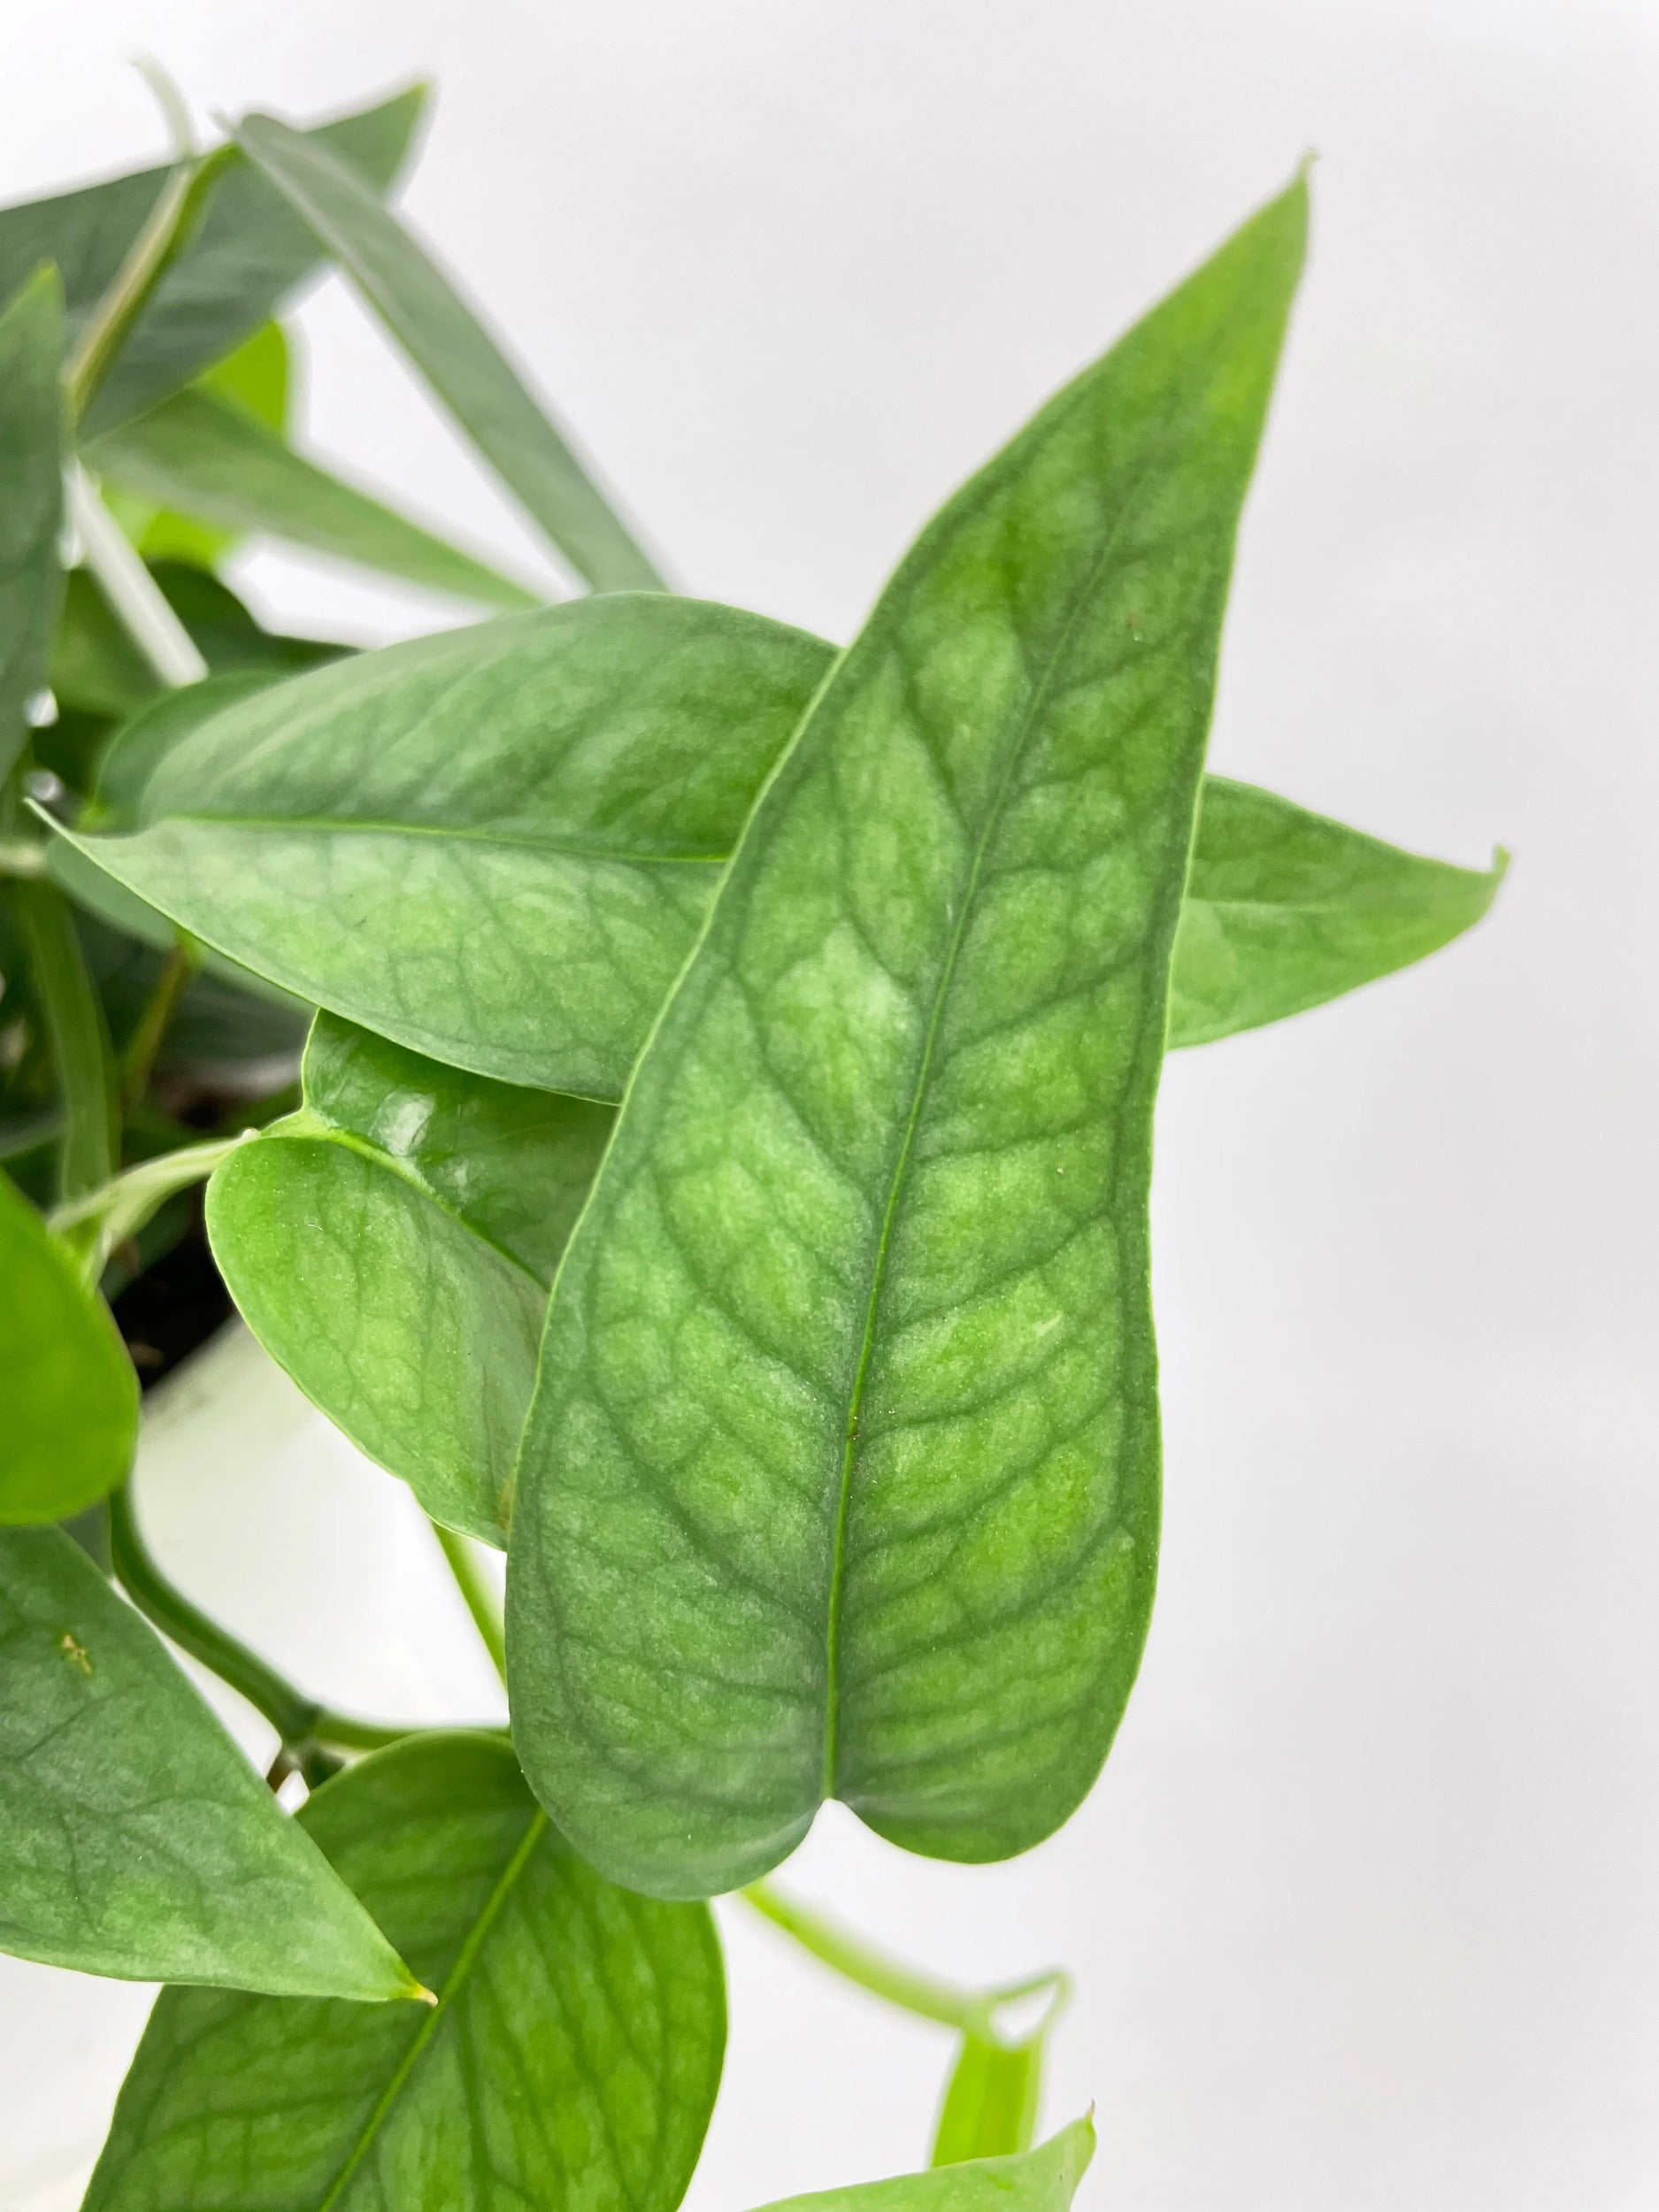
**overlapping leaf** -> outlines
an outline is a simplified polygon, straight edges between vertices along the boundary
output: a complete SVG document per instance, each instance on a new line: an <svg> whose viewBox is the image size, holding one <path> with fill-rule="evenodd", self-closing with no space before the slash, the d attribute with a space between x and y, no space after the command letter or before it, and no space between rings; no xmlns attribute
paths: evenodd
<svg viewBox="0 0 1659 2212"><path fill-rule="evenodd" d="M103 1300L83 1282L75 1257L4 1176L0 1176L0 1524L51 1522L81 1511L127 1478L136 1430L138 1392L134 1369Z"/></svg>
<svg viewBox="0 0 1659 2212"><path fill-rule="evenodd" d="M199 224L163 277L95 397L83 428L91 436L142 413L228 353L271 317L276 307L317 270L323 257L314 235L251 165L233 148L213 156L214 172ZM62 272L72 340L106 294L166 183L169 172L160 167L0 211L0 299L9 296L44 261ZM389 186L403 161L425 101L419 87L369 110L320 127L311 135L378 191Z"/></svg>
<svg viewBox="0 0 1659 2212"><path fill-rule="evenodd" d="M63 298L57 274L47 269L34 275L0 314L0 779L10 770L27 736L29 703L45 683L62 588L58 547L62 519L64 451L63 406L59 383L64 351Z"/></svg>
<svg viewBox="0 0 1659 2212"><path fill-rule="evenodd" d="M120 801L137 814L136 833L82 841L83 852L207 942L295 993L430 1055L503 1079L615 1099L704 914L719 870L758 789L835 658L830 645L736 611L657 596L589 602L369 655L287 687L280 700L216 713L160 768L191 708L181 704L141 763L124 741ZM1496 879L1404 855L1264 794L1211 779L1174 965L1171 1043L1199 1042L1346 990L1448 940L1482 912Z"/></svg>
<svg viewBox="0 0 1659 2212"><path fill-rule="evenodd" d="M427 1510L443 1523L501 1545L509 1518L513 1464L532 1384L549 1284L610 1132L613 1110L588 1101L502 1084L434 1063L325 1014L317 1023L304 1058L304 1107L225 1161L208 1188L208 1224L216 1257L241 1310L267 1348L298 1384L368 1455L410 1482Z"/></svg>
<svg viewBox="0 0 1659 2212"><path fill-rule="evenodd" d="M413 1996L418 1988L377 1927L304 1832L288 1818L142 1619L118 1598L82 1551L58 1530L0 1530L0 1950L107 1977L175 1981L371 2001Z"/></svg>
<svg viewBox="0 0 1659 2212"><path fill-rule="evenodd" d="M661 580L576 452L446 277L351 168L326 146L269 117L252 116L237 131L239 144L346 272L505 487L585 580L597 591L661 588Z"/></svg>
<svg viewBox="0 0 1659 2212"><path fill-rule="evenodd" d="M1086 2119L1072 2124L1037 2148L1018 2154L937 2167L928 2172L793 2197L762 2208L762 2212L1066 2212L1094 2150L1092 2123Z"/></svg>
<svg viewBox="0 0 1659 2212"><path fill-rule="evenodd" d="M611 1887L574 1856L534 1804L504 1744L476 1736L415 1740L365 1762L312 1796L298 1817L440 1997L433 2011L297 2003L171 1991L161 1997L118 2104L111 2135L86 2198L86 2212L673 2212L691 2176L718 2082L725 2028L720 1959L706 1910L655 1903Z"/></svg>
<svg viewBox="0 0 1659 2212"><path fill-rule="evenodd" d="M655 1027L557 1284L519 1471L507 1601L515 1740L536 1792L583 1852L615 1878L662 1895L722 1892L775 1865L834 1794L890 1839L939 1857L998 1859L1051 1833L1093 1783L1129 1696L1150 1610L1158 1520L1158 1426L1146 1244L1152 1115L1233 543L1302 256L1306 197L1299 182L1056 400L932 522L825 687L753 812L695 949Z"/></svg>

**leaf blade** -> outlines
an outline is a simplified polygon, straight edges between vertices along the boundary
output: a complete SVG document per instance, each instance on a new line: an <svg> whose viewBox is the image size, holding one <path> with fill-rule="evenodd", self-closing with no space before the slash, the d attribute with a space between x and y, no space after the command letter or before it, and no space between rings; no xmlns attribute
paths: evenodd
<svg viewBox="0 0 1659 2212"><path fill-rule="evenodd" d="M593 480L592 474L444 275L352 172L316 144L268 116L247 118L237 131L237 142L325 244L515 498L595 591L662 588L661 577Z"/></svg>
<svg viewBox="0 0 1659 2212"><path fill-rule="evenodd" d="M521 1460L507 1608L515 1740L533 1786L581 1850L617 1878L657 1894L715 1893L755 1879L797 1842L828 1794L905 1848L963 1861L1007 1857L1052 1833L1092 1786L1129 1697L1150 1611L1158 1524L1159 1448L1146 1247L1151 1119L1233 542L1303 250L1306 192L1298 181L1055 401L926 526L762 793L692 954L636 1068L592 1198L560 1266Z"/></svg>
<svg viewBox="0 0 1659 2212"><path fill-rule="evenodd" d="M926 2173L795 2196L761 2208L761 2212L995 2212L996 2208L1013 2208L1015 2212L1065 2212L1094 2154L1094 2138L1090 2120L1076 2121L1036 2148L1016 2154L937 2167Z"/></svg>
<svg viewBox="0 0 1659 2212"><path fill-rule="evenodd" d="M120 1601L73 1541L55 1529L0 1530L0 1947L22 1956L114 1978L214 1983L295 1994L325 1992L371 2005L414 1994L417 1988L385 1938L303 1833L289 1822L143 1622ZM76 1876L62 1878L65 1847Z"/></svg>
<svg viewBox="0 0 1659 2212"><path fill-rule="evenodd" d="M246 2203L250 2169L268 2212L357 2212L382 2201L424 2208L465 2202L488 2212L581 2204L601 2212L672 2212L694 2165L718 2083L725 2022L719 1957L707 1914L625 1896L587 1870L549 1829L501 1742L477 1737L425 1737L375 1756L319 1791L299 1816L439 1992L439 2006L424 2016L169 1991L162 1997L137 2056L86 2201L88 2212L203 2212ZM219 2088L227 2066L239 2085L233 2108Z"/></svg>
<svg viewBox="0 0 1659 2212"><path fill-rule="evenodd" d="M63 523L64 411L60 384L65 338L61 281L53 270L42 268L28 280L0 314L0 476L6 495L0 506L0 780L7 775L27 738L29 705L45 686L63 587L58 546Z"/></svg>

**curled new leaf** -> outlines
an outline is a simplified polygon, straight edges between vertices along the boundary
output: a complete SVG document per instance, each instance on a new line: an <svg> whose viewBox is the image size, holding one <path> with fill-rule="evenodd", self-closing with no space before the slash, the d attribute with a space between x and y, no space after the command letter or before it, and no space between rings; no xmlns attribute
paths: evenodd
<svg viewBox="0 0 1659 2212"><path fill-rule="evenodd" d="M435 2008L385 2009L167 1991L160 1999L118 2104L110 2136L85 2201L86 2212L241 2212L254 2200L266 2212L674 2212L695 2166L719 2077L726 2021L720 1960L707 1910L658 1904L613 1888L579 1860L535 1806L504 1744L480 1737L430 1736L375 1755L313 1795L298 1818L439 1997Z"/></svg>
<svg viewBox="0 0 1659 2212"><path fill-rule="evenodd" d="M307 1394L372 1457L408 1481L434 1518L500 1546L505 1540L514 1458L531 1391L549 1283L610 1133L612 1110L584 1100L511 1087L441 1065L326 1015L319 1018L304 1056L304 1107L230 1156L208 1187L207 1219L215 1255L236 1302L263 1343Z"/></svg>
<svg viewBox="0 0 1659 2212"><path fill-rule="evenodd" d="M939 1857L999 1859L1050 1834L1087 1792L1112 1740L1139 1664L1156 1575L1160 1453L1147 1250L1152 1117L1232 549L1303 250L1306 194L1299 182L1057 398L931 523L830 677L749 818L697 945L653 1031L557 1282L519 1470L507 1611L515 1740L534 1787L580 1849L617 1878L667 1896L722 1892L775 1865L833 1794L889 1839Z"/></svg>

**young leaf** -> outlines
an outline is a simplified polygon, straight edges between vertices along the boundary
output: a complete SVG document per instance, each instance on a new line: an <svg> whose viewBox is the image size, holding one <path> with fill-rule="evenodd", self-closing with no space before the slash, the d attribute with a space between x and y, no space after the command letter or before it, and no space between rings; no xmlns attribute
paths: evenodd
<svg viewBox="0 0 1659 2212"><path fill-rule="evenodd" d="M441 1065L324 1014L315 1025L303 1064L304 1107L225 1161L208 1187L207 1222L215 1256L238 1306L263 1343L309 1396L374 1460L409 1481L426 1510L441 1522L501 1546L509 1520L512 1468L531 1390L549 1283L609 1135L614 1110L583 1100L508 1086Z"/></svg>
<svg viewBox="0 0 1659 2212"><path fill-rule="evenodd" d="M1065 2212L1093 2156L1095 2137L1089 2119L1075 2122L1038 2147L1016 2154L937 2167L926 2173L794 2197L761 2208L761 2212Z"/></svg>
<svg viewBox="0 0 1659 2212"><path fill-rule="evenodd" d="M282 1993L382 2001L419 1993L395 1952L309 1838L287 1817L141 1617L119 1599L71 1538L54 1529L0 1531L0 1951L109 1977L212 1984Z"/></svg>
<svg viewBox="0 0 1659 2212"><path fill-rule="evenodd" d="M1170 1044L1200 1044L1304 1010L1429 955L1482 918L1495 895L1508 861L1502 854L1489 872L1472 871L1410 855L1247 785L1210 778L1203 789L1187 894L1176 941L1170 1009Z"/></svg>
<svg viewBox="0 0 1659 2212"><path fill-rule="evenodd" d="M661 578L595 485L586 467L446 277L352 170L317 142L268 117L250 116L237 129L237 142L307 224L356 285L505 487L583 578L598 592L661 588Z"/></svg>
<svg viewBox="0 0 1659 2212"><path fill-rule="evenodd" d="M836 657L831 645L728 608L653 597L588 602L374 653L296 685L252 715L170 705L165 732L116 741L99 782L104 798L121 763L116 824L140 834L83 841L82 850L198 936L294 992L430 1055L506 1079L616 1098L706 910L719 870L760 787ZM1201 1042L1349 988L1433 948L1479 917L1492 879L1421 860L1325 824L1331 862L1313 876L1287 865L1316 818L1285 801L1211 778L1175 955L1171 1044ZM209 725L149 788L160 756L196 717ZM1318 990L1309 995L1311 913L1305 883L1316 895ZM1206 914L1211 885L1226 916Z"/></svg>
<svg viewBox="0 0 1659 2212"><path fill-rule="evenodd" d="M51 1522L81 1511L126 1479L136 1433L138 1392L134 1369L105 1304L84 1282L75 1257L4 1176L0 1176L0 1524Z"/></svg>
<svg viewBox="0 0 1659 2212"><path fill-rule="evenodd" d="M435 2009L381 2009L169 1991L160 1998L122 2092L83 2212L673 2212L694 2169L718 2084L726 2029L720 1955L706 1910L655 1903L612 1887L580 1862L535 1806L504 1743L479 1736L413 1739L349 1770L312 1796L297 1816L440 1998Z"/></svg>
<svg viewBox="0 0 1659 2212"><path fill-rule="evenodd" d="M1233 543L1303 250L1306 191L1300 180L1055 401L930 524L831 677L755 808L695 950L654 1029L557 1283L519 1471L507 1602L514 1738L536 1793L595 1864L654 1894L716 1893L755 1878L795 1847L829 1794L904 1847L964 1861L1008 1857L1054 1832L1092 1786L1127 1702L1150 1613L1158 1525L1159 1440L1147 1247L1152 1116Z"/></svg>
<svg viewBox="0 0 1659 2212"><path fill-rule="evenodd" d="M455 596L490 606L515 609L538 604L537 595L296 454L283 438L204 389L192 388L175 395L150 413L95 442L85 455L90 465L122 487L235 534L267 534Z"/></svg>
<svg viewBox="0 0 1659 2212"><path fill-rule="evenodd" d="M1038 2117L1044 2042L1041 2035L1008 2046L970 2033L965 2035L946 2092L931 2161L934 2168L1022 2151L1030 2147Z"/></svg>
<svg viewBox="0 0 1659 2212"><path fill-rule="evenodd" d="M29 704L45 685L62 590L58 541L62 523L64 452L63 404L60 386L64 346L62 290L55 271L36 273L0 315L0 780L9 772L27 737Z"/></svg>
<svg viewBox="0 0 1659 2212"><path fill-rule="evenodd" d="M816 641L756 617L653 594L572 603L365 654L219 714L160 758L142 788L137 833L73 840L105 870L198 936L300 995L434 1057L506 1080L613 1099L698 926L733 835L828 651Z"/></svg>
<svg viewBox="0 0 1659 2212"><path fill-rule="evenodd" d="M317 272L323 259L314 235L253 166L231 146L214 153L200 222L163 276L92 400L81 430L89 438L141 414L236 348ZM171 173L158 168L0 211L0 295L11 289L42 260L50 259L63 271L72 341L104 296ZM378 192L388 188L403 165L425 103L424 88L415 87L373 108L321 127L310 134Z"/></svg>

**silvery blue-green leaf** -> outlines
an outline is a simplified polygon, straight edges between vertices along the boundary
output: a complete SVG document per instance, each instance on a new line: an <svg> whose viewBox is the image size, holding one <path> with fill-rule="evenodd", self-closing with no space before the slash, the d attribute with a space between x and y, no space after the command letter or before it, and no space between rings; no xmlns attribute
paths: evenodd
<svg viewBox="0 0 1659 2212"><path fill-rule="evenodd" d="M295 993L429 1056L505 1080L613 1099L704 912L729 843L826 652L817 641L758 618L658 595L626 595L546 609L365 654L233 706L165 751L142 784L134 833L73 839L97 864L196 935Z"/></svg>
<svg viewBox="0 0 1659 2212"><path fill-rule="evenodd" d="M238 127L237 142L350 278L504 486L583 578L598 591L661 588L661 579L574 450L444 274L349 165L317 142L266 116L250 116Z"/></svg>
<svg viewBox="0 0 1659 2212"><path fill-rule="evenodd" d="M104 1300L84 1282L75 1256L4 1177L0 1175L0 1524L53 1522L79 1512L126 1479L136 1433L138 1392L134 1371Z"/></svg>
<svg viewBox="0 0 1659 2212"><path fill-rule="evenodd" d="M236 534L266 534L480 604L512 609L536 605L539 595L296 453L280 435L208 391L194 386L173 396L150 412L94 442L86 453L89 464L108 480L164 507L175 509Z"/></svg>
<svg viewBox="0 0 1659 2212"><path fill-rule="evenodd" d="M30 703L45 685L63 586L58 549L63 508L64 412L60 380L64 352L63 296L58 274L45 268L29 279L0 315L0 779L9 772L27 736Z"/></svg>
<svg viewBox="0 0 1659 2212"><path fill-rule="evenodd" d="M409 1481L428 1512L442 1523L501 1546L510 1518L512 1469L532 1386L549 1283L610 1133L614 1110L585 1100L510 1086L445 1066L323 1014L306 1048L303 1108L233 1154L215 1172L207 1194L207 1222L215 1256L238 1306L262 1342L311 1399L371 1457Z"/></svg>
<svg viewBox="0 0 1659 2212"><path fill-rule="evenodd" d="M1016 2154L936 2167L928 2172L793 2197L761 2208L763 2212L1065 2212L1093 2156L1095 2137L1089 2119L1075 2122L1038 2147Z"/></svg>
<svg viewBox="0 0 1659 2212"><path fill-rule="evenodd" d="M0 1951L108 1977L211 1984L284 1993L382 2001L419 1993L400 1959L309 1837L287 1816L139 1615L122 1601L72 1539L55 1529L0 1530Z"/></svg>
<svg viewBox="0 0 1659 2212"><path fill-rule="evenodd" d="M1006 1858L1051 1834L1088 1792L1112 1741L1137 1671L1156 1573L1160 1447L1147 1242L1152 1119L1233 542L1304 248L1307 195L1300 180L1038 415L928 526L825 686L751 814L697 944L654 1027L556 1286L519 1468L507 1594L514 1740L535 1792L580 1850L613 1878L659 1895L716 1893L754 1879L791 1851L831 1795L905 1848L962 1861Z"/></svg>
<svg viewBox="0 0 1659 2212"><path fill-rule="evenodd" d="M313 234L257 172L232 148L211 156L215 169L199 225L160 280L94 399L83 427L89 437L142 412L235 349L318 269L323 257ZM45 260L62 272L72 342L106 293L166 184L171 171L158 167L0 210L0 297L8 296ZM310 134L378 191L388 188L403 165L424 104L425 89L418 88Z"/></svg>
<svg viewBox="0 0 1659 2212"><path fill-rule="evenodd" d="M1467 870L1407 853L1248 786L1211 777L1204 787L1188 888L1176 942L1170 1009L1171 1045L1197 1045L1304 1010L1425 956L1479 921L1492 903L1508 862L1501 853L1489 871Z"/></svg>
<svg viewBox="0 0 1659 2212"><path fill-rule="evenodd" d="M662 998L690 947L725 859L757 791L836 657L831 645L737 611L655 596L578 604L358 657L350 666L309 677L257 710L215 715L148 790L152 772L195 710L180 705L116 741L99 782L125 837L83 841L82 850L205 941L281 986L427 1054L508 1079L618 1098ZM1196 1043L1335 995L1444 942L1483 911L1493 879L1399 852L1263 794L1211 777L1175 956L1170 1043Z"/></svg>
<svg viewBox="0 0 1659 2212"><path fill-rule="evenodd" d="M413 1739L347 1771L310 1798L298 1817L439 1997L435 2008L350 2007L168 1990L158 2001L120 2098L84 2208L90 2212L673 2212L691 2177L718 2083L726 2024L720 1957L706 1909L657 1903L614 1888L585 1866L545 1820L500 1740L449 1735Z"/></svg>

